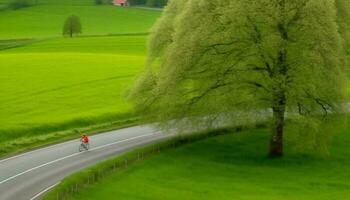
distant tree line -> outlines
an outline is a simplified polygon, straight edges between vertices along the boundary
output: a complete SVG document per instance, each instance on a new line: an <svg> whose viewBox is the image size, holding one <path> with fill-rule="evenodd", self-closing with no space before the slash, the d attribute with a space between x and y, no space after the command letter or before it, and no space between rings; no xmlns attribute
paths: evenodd
<svg viewBox="0 0 350 200"><path fill-rule="evenodd" d="M130 5L145 5L151 7L164 7L166 4L167 6L168 0L129 0Z"/></svg>
<svg viewBox="0 0 350 200"><path fill-rule="evenodd" d="M12 0L7 4L6 8L9 9L15 10L24 8L32 6L37 5L39 0ZM165 6L168 2L168 0L129 0L129 4L132 6L139 5L144 5L150 7L158 7L160 8ZM110 0L93 0L96 6L97 5L110 4L113 2Z"/></svg>
<svg viewBox="0 0 350 200"><path fill-rule="evenodd" d="M129 0L128 3L132 6L142 5L150 7L159 7L159 8L163 7L167 4L168 0ZM93 0L95 4L96 5L111 4L112 2L112 0Z"/></svg>
<svg viewBox="0 0 350 200"><path fill-rule="evenodd" d="M28 7L35 5L38 3L38 0L13 0L8 3L7 8L10 9L15 10Z"/></svg>
<svg viewBox="0 0 350 200"><path fill-rule="evenodd" d="M146 5L147 0L130 0L128 1L130 5Z"/></svg>
<svg viewBox="0 0 350 200"><path fill-rule="evenodd" d="M167 5L168 0L147 0L147 1L146 5L150 7L163 7Z"/></svg>
<svg viewBox="0 0 350 200"><path fill-rule="evenodd" d="M111 0L94 0L95 5L111 4L112 4Z"/></svg>

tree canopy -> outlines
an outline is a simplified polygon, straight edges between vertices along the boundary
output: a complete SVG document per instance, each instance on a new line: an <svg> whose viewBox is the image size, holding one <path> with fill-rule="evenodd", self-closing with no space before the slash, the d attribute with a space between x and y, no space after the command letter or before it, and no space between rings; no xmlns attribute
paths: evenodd
<svg viewBox="0 0 350 200"><path fill-rule="evenodd" d="M312 134L314 142L309 144L313 148L320 145L319 138L320 126L330 119L330 115L334 114L343 101L344 81L344 71L347 67L347 59L346 50L349 45L349 11L348 7L350 2L345 0L213 0L172 0L153 29L150 38L148 59L145 72L140 78L131 92L131 98L135 103L137 109L147 117L158 120L167 125L184 126L183 122L196 127L198 121L208 123L214 119L221 118L229 119L232 125L239 119L254 119L263 112L271 117L272 133L270 147L270 156L283 156L283 138L285 130L299 130L301 135ZM289 124L296 127L292 129L288 129Z"/></svg>

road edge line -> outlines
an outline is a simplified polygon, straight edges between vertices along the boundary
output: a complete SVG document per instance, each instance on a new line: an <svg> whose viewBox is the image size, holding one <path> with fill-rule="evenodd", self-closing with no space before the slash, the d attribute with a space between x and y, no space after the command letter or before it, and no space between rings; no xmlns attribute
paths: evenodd
<svg viewBox="0 0 350 200"><path fill-rule="evenodd" d="M62 182L60 181L48 187L40 192L30 199L30 200L34 200L46 192L50 190Z"/></svg>

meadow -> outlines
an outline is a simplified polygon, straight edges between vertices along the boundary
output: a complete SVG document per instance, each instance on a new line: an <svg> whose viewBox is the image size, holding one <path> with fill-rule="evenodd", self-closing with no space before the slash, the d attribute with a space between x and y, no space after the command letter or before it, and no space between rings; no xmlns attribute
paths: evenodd
<svg viewBox="0 0 350 200"><path fill-rule="evenodd" d="M136 164L129 168L104 178L83 190L71 199L77 200L110 199L126 199L131 200L136 199L169 200L184 199L209 199L266 200L296 200L305 199L310 200L349 199L350 193L350 159L350 152L348 146L350 139L350 130L346 130L335 137L331 150L330 156L312 155L300 155L288 145L287 155L281 159L271 159L266 156L269 135L267 129L254 129L236 133L210 138L167 151Z"/></svg>
<svg viewBox="0 0 350 200"><path fill-rule="evenodd" d="M59 2L51 0L43 1L39 0L39 4L34 6L17 10L0 10L0 27L7 27L0 30L0 91L0 156L12 151L17 151L20 145L24 150L37 142L41 143L49 138L39 138L53 133L87 127L118 121L126 121L135 117L131 106L126 100L127 89L131 86L136 77L143 69L145 58L147 53L146 49L147 33L161 12L134 8L122 8L109 5L96 6L89 0L70 1L64 0ZM64 19L72 13L80 16L83 26L83 34L74 38L66 38L61 35ZM56 135L51 142L59 142L61 136ZM4 4L5 0L0 0Z"/></svg>
<svg viewBox="0 0 350 200"><path fill-rule="evenodd" d="M66 18L73 14L79 16L83 27L83 33L86 35L93 35L123 33L147 33L152 25L159 16L161 12L134 8L124 8L108 5L104 5L98 6L94 5L92 0L66 1L68 0L61 1L45 0L34 6L17 10L10 10L0 11L0 24L2 28L0 30L0 39L26 38L39 37L50 37L61 36L63 23Z"/></svg>
<svg viewBox="0 0 350 200"><path fill-rule="evenodd" d="M124 114L131 111L131 107L124 99L125 89L130 86L134 79L135 75L141 71L143 66L145 50L144 48L145 36L119 36L117 37L98 37L54 40L45 41L21 48L16 48L0 52L1 79L0 86L2 90L0 97L1 112L0 110L1 133L0 138L4 140L11 138L16 138L28 134L32 128L44 126L53 127L72 121L79 119L85 119Z"/></svg>

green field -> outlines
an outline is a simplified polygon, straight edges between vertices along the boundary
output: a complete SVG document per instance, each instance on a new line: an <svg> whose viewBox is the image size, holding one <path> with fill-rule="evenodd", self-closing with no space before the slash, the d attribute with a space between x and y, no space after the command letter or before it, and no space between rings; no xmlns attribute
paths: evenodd
<svg viewBox="0 0 350 200"><path fill-rule="evenodd" d="M270 159L266 157L266 149L269 139L269 135L266 130L259 129L239 133L215 137L184 146L180 148L164 152L121 172L105 178L82 191L72 199L78 200L109 199L126 199L130 200L143 199L162 200L211 199L260 200L310 200L349 199L350 193L350 150L347 146L350 142L350 129L335 138L331 152L331 156L327 157L311 156L302 156L289 149L287 155L281 159Z"/></svg>
<svg viewBox="0 0 350 200"><path fill-rule="evenodd" d="M119 36L117 37L97 37L70 39L49 40L20 48L16 48L0 52L1 81L0 86L3 90L0 94L0 115L1 131L0 138L4 140L8 138L17 137L29 133L31 128L43 127L45 132L45 126L59 129L60 125L77 119L84 120L91 118L104 117L131 112L129 104L122 98L126 88L131 84L135 77L142 69L145 51L145 36Z"/></svg>
<svg viewBox="0 0 350 200"><path fill-rule="evenodd" d="M0 10L0 26L5 28L0 29L0 92L0 154L5 145L12 141L18 142L19 138L43 135L54 132L78 128L82 128L113 121L126 120L132 115L132 109L125 99L125 93L136 77L143 69L146 53L146 34L161 12L157 11L115 7L110 5L96 6L89 0L72 1L68 0L58 1L49 0L43 1L39 0L39 5L17 10ZM65 18L71 14L76 14L80 16L83 24L83 36L71 39L61 37L61 30ZM1 4L6 0L0 0Z"/></svg>
<svg viewBox="0 0 350 200"><path fill-rule="evenodd" d="M148 32L155 20L159 17L160 13L159 11L155 11L132 8L123 8L110 5L97 6L93 5L93 0L66 1L41 0L44 1L37 6L16 10L10 10L0 11L0 39L19 38L44 37L61 36L62 28L64 21L69 15L74 14L80 17L83 28L83 33L89 35L102 34Z"/></svg>

